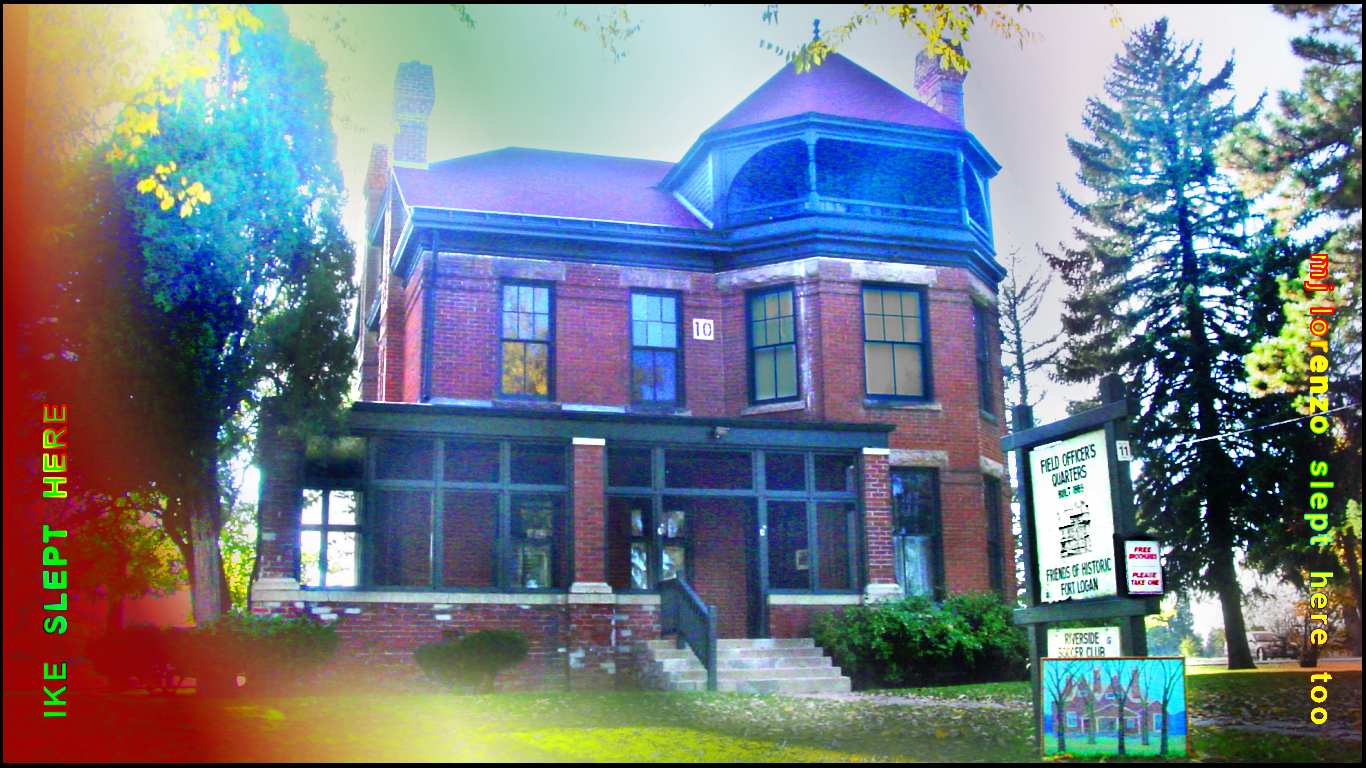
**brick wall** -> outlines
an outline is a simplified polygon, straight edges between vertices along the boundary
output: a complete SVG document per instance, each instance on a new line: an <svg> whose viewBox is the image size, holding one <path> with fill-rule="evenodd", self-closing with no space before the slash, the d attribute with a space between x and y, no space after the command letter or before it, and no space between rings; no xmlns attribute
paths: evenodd
<svg viewBox="0 0 1366 768"><path fill-rule="evenodd" d="M769 605L768 610L770 636L776 638L812 638L812 624L818 616L842 612L847 607L840 605Z"/></svg>
<svg viewBox="0 0 1366 768"><path fill-rule="evenodd" d="M604 603L531 605L495 604L367 603L340 601L258 601L252 605L256 615L312 615L316 620L335 622L339 639L336 655L323 672L323 677L376 681L407 687L426 687L428 682L412 657L418 646L441 640L444 632L468 633L492 628L518 630L528 639L528 659L498 677L499 691L607 689L639 679L638 661L632 647L640 641L658 638L658 605L616 604L609 595Z"/></svg>
<svg viewBox="0 0 1366 768"><path fill-rule="evenodd" d="M260 469L260 487L258 493L258 524L261 534L257 555L260 579L296 579L299 553L299 514L302 492L299 482L302 474L303 446L301 440L279 433L279 421L268 403L262 410L257 452L257 464Z"/></svg>
<svg viewBox="0 0 1366 768"><path fill-rule="evenodd" d="M868 401L864 397L862 287L867 280L854 262L826 258L798 269L789 263L714 275L447 253L440 256L434 279L432 397L462 400L499 401L499 290L504 279L539 280L552 283L555 297L555 402L630 409L630 289L662 288L682 293L685 408L695 417L746 415L750 409L745 301L749 290L792 284L797 300L804 407L751 414L766 420L883 422L898 426L889 439L891 448L945 452L949 461L940 470L944 520L946 576L950 590L974 588L987 583L986 557L980 552L986 524L980 489L982 457L1004 464L999 440L1005 431L998 412L985 417L978 404L972 301L990 302L989 292L964 269L940 267L911 274L906 284L930 284L926 291L933 404L890 405ZM422 292L428 283L420 265L406 287L391 289L381 368L387 367L384 399L416 401L421 385ZM695 317L716 320L715 341L692 339L691 322ZM993 403L1000 404L1000 360L993 355Z"/></svg>
<svg viewBox="0 0 1366 768"><path fill-rule="evenodd" d="M705 604L715 606L719 609L718 638L749 638L749 622L750 600L747 585L750 564L746 538L746 526L753 524L747 501L724 499L689 499L694 582L695 591Z"/></svg>

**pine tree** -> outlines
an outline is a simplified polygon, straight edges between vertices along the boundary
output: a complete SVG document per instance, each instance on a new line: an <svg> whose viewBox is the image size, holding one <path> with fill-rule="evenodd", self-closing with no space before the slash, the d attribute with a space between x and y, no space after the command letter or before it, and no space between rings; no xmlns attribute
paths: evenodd
<svg viewBox="0 0 1366 768"><path fill-rule="evenodd" d="M1235 568L1235 551L1253 537L1268 514L1268 502L1246 472L1256 452L1256 434L1224 436L1256 423L1258 411L1242 384L1242 360L1258 307L1247 299L1266 278L1249 236L1249 212L1244 198L1218 170L1214 152L1226 135L1256 112L1238 113L1226 96L1234 64L1230 59L1212 79L1201 80L1200 48L1172 40L1165 18L1133 34L1106 82L1106 100L1090 99L1084 121L1092 140L1069 139L1069 149L1080 164L1079 181L1094 194L1094 202L1083 202L1060 188L1063 198L1088 227L1075 230L1080 246L1048 258L1071 289L1063 325L1069 341L1058 369L1061 380L1082 383L1118 371L1144 405L1132 428L1143 470L1138 484L1140 520L1172 548L1165 563L1172 588L1213 592L1220 597L1231 650L1229 668L1251 668Z"/></svg>
<svg viewBox="0 0 1366 768"><path fill-rule="evenodd" d="M1303 15L1311 20L1311 35L1292 40L1294 52L1308 63L1299 90L1279 93L1279 107L1265 123L1242 126L1223 146L1223 161L1235 170L1244 189L1271 204L1282 232L1325 234L1312 250L1326 254L1332 293L1306 293L1302 287L1309 276L1306 262L1287 272L1281 286L1287 321L1282 329L1259 342L1247 360L1248 384L1256 394L1282 400L1286 418L1308 413L1310 317L1309 306L1333 306L1328 339L1330 367L1328 402L1334 411L1331 448L1321 439L1300 457L1329 461L1337 489L1327 511L1335 544L1328 553L1307 545L1308 531L1296 529L1283 536L1270 536L1249 550L1249 558L1265 569L1280 569L1292 582L1301 583L1306 571L1345 571L1355 603L1348 611L1350 650L1360 653L1362 592L1361 542L1350 519L1348 500L1361 500L1362 303L1361 278L1362 101L1361 5L1278 5L1275 10L1293 19Z"/></svg>

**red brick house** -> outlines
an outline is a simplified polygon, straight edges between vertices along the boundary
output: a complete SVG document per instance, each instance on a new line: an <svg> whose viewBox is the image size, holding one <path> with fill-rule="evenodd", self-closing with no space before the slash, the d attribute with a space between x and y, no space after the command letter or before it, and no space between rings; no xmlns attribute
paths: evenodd
<svg viewBox="0 0 1366 768"><path fill-rule="evenodd" d="M1098 738L1114 739L1118 737L1122 725L1125 737L1135 744L1147 745L1153 735L1160 735L1164 728L1164 715L1162 702L1157 698L1145 699L1143 686L1139 683L1139 670L1133 669L1127 684L1121 684L1121 675L1111 674L1105 680L1099 667L1092 667L1090 679L1083 675L1068 678L1063 685L1063 698L1060 716L1065 719L1065 731L1071 739L1094 742ZM1059 724L1053 723L1051 733L1056 734L1059 730Z"/></svg>
<svg viewBox="0 0 1366 768"><path fill-rule="evenodd" d="M1004 430L996 298L1003 271L994 258L987 182L1000 168L963 125L961 77L917 60L917 101L838 54L808 74L785 68L701 135L679 163L513 148L428 163L425 142L434 95L432 69L416 62L401 65L396 83L394 148L375 147L366 191L370 224L357 331L362 380L347 439L301 445L263 429L260 572L252 597L258 613L305 609L341 620L344 656L410 666L411 650L448 632L496 626L520 629L532 640L532 659L518 673L549 685L604 686L628 659L631 644L660 635L660 584L681 575L718 614L720 637L802 637L815 613L886 597L992 589L1013 595L1013 559L1000 440Z"/></svg>

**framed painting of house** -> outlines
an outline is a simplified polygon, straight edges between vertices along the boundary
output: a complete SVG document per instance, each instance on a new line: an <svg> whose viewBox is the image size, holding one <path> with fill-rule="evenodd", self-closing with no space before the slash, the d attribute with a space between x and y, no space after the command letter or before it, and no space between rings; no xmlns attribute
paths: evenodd
<svg viewBox="0 0 1366 768"><path fill-rule="evenodd" d="M1042 704L1040 710L1043 755L1075 755L1184 756L1189 752L1184 657L1120 658L1045 658L1041 660Z"/></svg>

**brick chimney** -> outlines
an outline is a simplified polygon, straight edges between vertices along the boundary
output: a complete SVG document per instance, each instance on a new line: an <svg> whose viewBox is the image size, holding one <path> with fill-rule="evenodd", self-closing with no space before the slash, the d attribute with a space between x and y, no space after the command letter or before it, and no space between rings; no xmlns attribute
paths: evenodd
<svg viewBox="0 0 1366 768"><path fill-rule="evenodd" d="M394 166L427 168L427 122L434 104L434 83L432 67L415 61L399 64L394 91L393 118L395 126L393 161Z"/></svg>
<svg viewBox="0 0 1366 768"><path fill-rule="evenodd" d="M964 126L963 91L962 84L966 76L955 71L941 68L939 57L927 55L923 49L917 56L915 64L915 87L920 101L935 109L947 118Z"/></svg>

